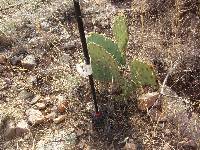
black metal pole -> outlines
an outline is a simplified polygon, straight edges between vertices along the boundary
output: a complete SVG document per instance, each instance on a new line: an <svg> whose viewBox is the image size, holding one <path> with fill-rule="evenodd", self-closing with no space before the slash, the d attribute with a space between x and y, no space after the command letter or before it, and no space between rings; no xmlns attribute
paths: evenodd
<svg viewBox="0 0 200 150"><path fill-rule="evenodd" d="M75 12L78 25L79 32L82 45L84 57L86 64L87 65L91 64L90 63L90 59L88 51L87 46L84 30L83 22L81 16L81 12L79 2L79 0L73 0L74 4ZM95 87L94 84L93 75L89 75L89 81L91 90L94 103L96 115L97 114L99 113L97 102L96 95Z"/></svg>

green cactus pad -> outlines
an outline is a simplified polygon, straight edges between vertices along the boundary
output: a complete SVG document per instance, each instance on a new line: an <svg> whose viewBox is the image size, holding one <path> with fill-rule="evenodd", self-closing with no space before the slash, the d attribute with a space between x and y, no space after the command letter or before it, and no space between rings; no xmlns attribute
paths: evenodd
<svg viewBox="0 0 200 150"><path fill-rule="evenodd" d="M94 78L101 81L118 81L120 78L120 74L118 66L116 62L108 52L102 47L98 45L93 43L89 43L88 46L89 53L91 58L91 62L93 73Z"/></svg>
<svg viewBox="0 0 200 150"><path fill-rule="evenodd" d="M131 67L130 65L132 79L136 86L147 86L156 87L158 86L156 78L154 71L152 67L146 63L142 62L138 60L135 60L131 63Z"/></svg>
<svg viewBox="0 0 200 150"><path fill-rule="evenodd" d="M97 33L91 33L89 37L87 38L87 42L90 43L94 43L101 46L102 47L109 53L110 53L120 66L121 65L125 65L125 59L126 58L122 57L122 55L118 48L117 44L112 41L111 39L107 38L103 35L101 35Z"/></svg>
<svg viewBox="0 0 200 150"><path fill-rule="evenodd" d="M125 55L125 50L127 46L128 38L128 28L126 23L126 19L124 15L118 15L117 17L116 15L113 25L113 29L112 27L113 32L116 42L118 45L120 51Z"/></svg>

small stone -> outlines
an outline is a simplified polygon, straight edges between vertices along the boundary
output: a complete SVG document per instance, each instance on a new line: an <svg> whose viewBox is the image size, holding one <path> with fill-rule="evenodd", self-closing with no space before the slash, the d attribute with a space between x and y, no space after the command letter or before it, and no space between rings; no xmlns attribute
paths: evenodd
<svg viewBox="0 0 200 150"><path fill-rule="evenodd" d="M45 116L46 115L52 112L51 108L49 107L47 107L44 112ZM55 112L57 111L52 111ZM46 104L46 106L47 106L47 105Z"/></svg>
<svg viewBox="0 0 200 150"><path fill-rule="evenodd" d="M66 111L66 107L68 106L68 102L69 101L65 100L65 97L61 95L59 95L58 97L57 95L58 103L57 108L58 112L63 113Z"/></svg>
<svg viewBox="0 0 200 150"><path fill-rule="evenodd" d="M163 150L171 150L171 148L169 144L167 143L165 143L164 147L163 145Z"/></svg>
<svg viewBox="0 0 200 150"><path fill-rule="evenodd" d="M60 105L59 103L57 107L58 111L58 112L63 113L64 113L66 108L64 104L63 103L60 103Z"/></svg>
<svg viewBox="0 0 200 150"><path fill-rule="evenodd" d="M162 113L159 109L156 108L152 109L149 113L150 118L151 116L152 121L158 122L156 121L161 122L166 122L167 121L167 117L163 114L165 113Z"/></svg>
<svg viewBox="0 0 200 150"><path fill-rule="evenodd" d="M92 102L88 102L86 105L86 110L91 111L93 108L93 103Z"/></svg>
<svg viewBox="0 0 200 150"><path fill-rule="evenodd" d="M166 129L165 132L166 135L170 135L171 134L171 130L170 129Z"/></svg>
<svg viewBox="0 0 200 150"><path fill-rule="evenodd" d="M32 55L27 55L21 62L23 67L30 69L32 69L35 65L36 67L36 61L34 56Z"/></svg>
<svg viewBox="0 0 200 150"><path fill-rule="evenodd" d="M101 5L101 4L105 4L106 2L106 0L94 0L96 4Z"/></svg>
<svg viewBox="0 0 200 150"><path fill-rule="evenodd" d="M55 97L59 100L57 101L63 101L65 99L64 95L59 95Z"/></svg>
<svg viewBox="0 0 200 150"><path fill-rule="evenodd" d="M65 100L61 101L60 101L57 107L58 111L58 112L63 113L66 111L66 107L68 106L68 102Z"/></svg>
<svg viewBox="0 0 200 150"><path fill-rule="evenodd" d="M35 85L33 84L37 82L37 77L36 76L32 76L32 75L26 80L28 80L27 83L31 86Z"/></svg>
<svg viewBox="0 0 200 150"><path fill-rule="evenodd" d="M127 142L124 148L126 150L137 150L137 147L135 143L131 142Z"/></svg>
<svg viewBox="0 0 200 150"><path fill-rule="evenodd" d="M7 62L7 60L5 56L0 54L0 64L5 65Z"/></svg>
<svg viewBox="0 0 200 150"><path fill-rule="evenodd" d="M145 111L151 107L152 106L153 106L159 96L159 93L158 92L154 92L152 93L148 93L141 95L138 99L138 109L142 110L140 111Z"/></svg>
<svg viewBox="0 0 200 150"><path fill-rule="evenodd" d="M168 120L161 120L158 124L159 127L163 129L165 126L165 122Z"/></svg>
<svg viewBox="0 0 200 150"><path fill-rule="evenodd" d="M58 108L55 106L53 106L50 111L54 112L58 112Z"/></svg>
<svg viewBox="0 0 200 150"><path fill-rule="evenodd" d="M37 103L36 105L39 110L45 109L46 105L45 103Z"/></svg>
<svg viewBox="0 0 200 150"><path fill-rule="evenodd" d="M48 122L49 121L52 120L56 118L56 113L55 112L51 112L51 113L46 115L45 118Z"/></svg>
<svg viewBox="0 0 200 150"><path fill-rule="evenodd" d="M24 100L31 99L33 98L34 94L30 92L29 92L26 90L22 90L18 95L18 99Z"/></svg>
<svg viewBox="0 0 200 150"><path fill-rule="evenodd" d="M59 59L59 63L65 65L69 63L70 58L69 54L63 53L62 53L61 57Z"/></svg>
<svg viewBox="0 0 200 150"><path fill-rule="evenodd" d="M84 131L83 130L78 128L76 131L77 136L80 136L84 134Z"/></svg>
<svg viewBox="0 0 200 150"><path fill-rule="evenodd" d="M45 118L41 111L37 110L30 108L32 109L30 109L26 111L26 115L28 116L28 122L29 122L33 125L39 124L43 122Z"/></svg>
<svg viewBox="0 0 200 150"><path fill-rule="evenodd" d="M47 104L51 102L51 98L48 96L47 96L42 100Z"/></svg>
<svg viewBox="0 0 200 150"><path fill-rule="evenodd" d="M16 65L20 63L21 63L21 61L23 58L23 56L18 56L20 57L14 56L10 59L10 61L12 65Z"/></svg>
<svg viewBox="0 0 200 150"><path fill-rule="evenodd" d="M13 40L12 38L7 36L3 33L0 31L0 42L1 40L0 45L0 51L4 49L6 49L12 46Z"/></svg>
<svg viewBox="0 0 200 150"><path fill-rule="evenodd" d="M62 115L58 117L53 120L56 124L60 123L65 120L66 116L67 115Z"/></svg>
<svg viewBox="0 0 200 150"><path fill-rule="evenodd" d="M29 132L29 128L27 122L25 120L21 120L21 121L17 123L16 128L16 135L18 136L22 136L24 134Z"/></svg>
<svg viewBox="0 0 200 150"><path fill-rule="evenodd" d="M40 27L41 25L41 29L45 30L43 31L48 31L49 30L49 26L50 26L48 22L44 21L42 23L41 21Z"/></svg>
<svg viewBox="0 0 200 150"><path fill-rule="evenodd" d="M24 134L29 132L28 124L23 120L21 120L18 124L17 122L17 126L13 120L9 120L8 122L7 120L6 126L4 130L4 134L5 138L10 139L12 139L18 136L22 136Z"/></svg>
<svg viewBox="0 0 200 150"><path fill-rule="evenodd" d="M4 135L7 139L12 139L16 137L16 133L15 122L11 120L7 122L5 130Z"/></svg>
<svg viewBox="0 0 200 150"><path fill-rule="evenodd" d="M36 95L31 101L30 104L34 104L42 97L40 95Z"/></svg>
<svg viewBox="0 0 200 150"><path fill-rule="evenodd" d="M15 52L14 53L10 58L10 63L13 65L17 65L21 64L22 59L24 59L24 58L28 53L24 48L20 48L22 49L18 50Z"/></svg>

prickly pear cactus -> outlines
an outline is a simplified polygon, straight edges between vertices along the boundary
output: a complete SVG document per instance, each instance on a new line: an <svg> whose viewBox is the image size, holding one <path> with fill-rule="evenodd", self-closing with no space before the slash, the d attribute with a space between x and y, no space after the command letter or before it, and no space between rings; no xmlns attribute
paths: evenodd
<svg viewBox="0 0 200 150"><path fill-rule="evenodd" d="M109 53L110 53L120 66L121 65L125 65L125 57L123 57L119 49L118 48L117 44L112 41L111 39L107 38L103 35L101 35L97 33L91 33L89 37L87 38L87 42L90 43L94 43L101 46L102 47Z"/></svg>
<svg viewBox="0 0 200 150"><path fill-rule="evenodd" d="M138 60L134 60L131 64L130 69L131 71L131 75L132 79L136 86L150 86L156 88L157 88L158 85L157 82L155 74L153 68L149 65L148 64Z"/></svg>
<svg viewBox="0 0 200 150"><path fill-rule="evenodd" d="M113 28L112 28L115 40L118 46L120 51L125 55L125 50L127 46L128 38L128 28L126 23L126 19L124 15L123 14L119 14L121 15L116 16L113 24Z"/></svg>
<svg viewBox="0 0 200 150"><path fill-rule="evenodd" d="M89 43L88 46L89 53L91 58L91 62L93 73L94 78L101 81L119 81L121 76L120 75L119 69L117 64L116 62L108 52L102 47L94 43Z"/></svg>

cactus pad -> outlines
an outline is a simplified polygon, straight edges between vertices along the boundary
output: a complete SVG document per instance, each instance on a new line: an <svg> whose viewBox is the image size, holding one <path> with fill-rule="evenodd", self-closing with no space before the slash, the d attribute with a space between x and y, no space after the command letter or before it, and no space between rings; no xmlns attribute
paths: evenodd
<svg viewBox="0 0 200 150"><path fill-rule="evenodd" d="M87 38L87 42L90 43L94 43L101 46L102 47L109 53L110 53L120 66L121 65L125 65L125 59L122 55L119 49L118 48L117 44L112 41L111 39L107 38L103 35L101 35L97 33L93 33Z"/></svg>
<svg viewBox="0 0 200 150"><path fill-rule="evenodd" d="M93 73L94 78L101 81L118 81L120 78L120 74L118 66L116 62L108 52L102 47L98 45L93 43L89 43L88 46L89 53L91 58L91 62Z"/></svg>
<svg viewBox="0 0 200 150"><path fill-rule="evenodd" d="M119 49L123 54L124 56L125 54L125 50L127 46L128 38L128 28L126 23L126 19L124 15L123 14L121 15L116 16L113 24L113 28L112 28L116 43L118 44Z"/></svg>
<svg viewBox="0 0 200 150"><path fill-rule="evenodd" d="M131 64L130 68L131 70L132 79L136 86L147 86L156 87L158 86L156 78L154 71L152 67L146 63L142 62L138 60L134 60Z"/></svg>

